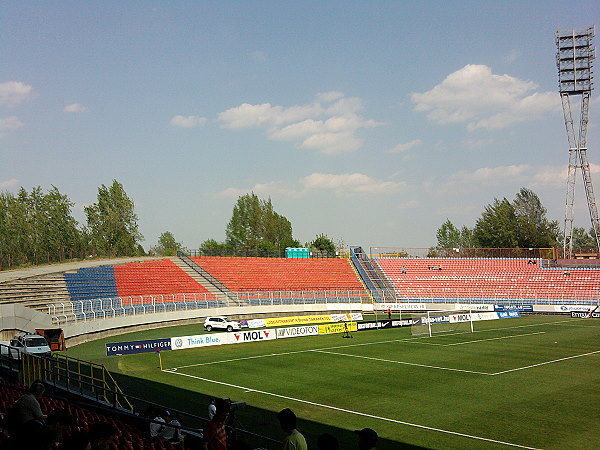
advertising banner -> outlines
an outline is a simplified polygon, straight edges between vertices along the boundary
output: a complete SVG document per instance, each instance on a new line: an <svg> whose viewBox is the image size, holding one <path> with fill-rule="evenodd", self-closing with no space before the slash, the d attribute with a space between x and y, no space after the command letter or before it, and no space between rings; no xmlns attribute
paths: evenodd
<svg viewBox="0 0 600 450"><path fill-rule="evenodd" d="M289 326L294 325L301 325L315 323L332 322L331 314L327 314L323 315L318 315L296 316L283 317L269 318L265 319L265 323L267 327Z"/></svg>
<svg viewBox="0 0 600 450"><path fill-rule="evenodd" d="M593 307L592 305L592 307L588 305L554 305L554 310L558 312L573 312L571 311L589 312Z"/></svg>
<svg viewBox="0 0 600 450"><path fill-rule="evenodd" d="M495 312L486 312L482 313L472 313L472 320L475 321L496 320L499 318L497 313Z"/></svg>
<svg viewBox="0 0 600 450"><path fill-rule="evenodd" d="M533 312L533 305L509 305L498 304L494 305L494 310L497 311L507 311L512 310L528 312Z"/></svg>
<svg viewBox="0 0 600 450"><path fill-rule="evenodd" d="M264 319L249 319L251 320L247 320L248 327L251 328L262 328L266 327L266 324Z"/></svg>
<svg viewBox="0 0 600 450"><path fill-rule="evenodd" d="M376 311L377 310L386 311L389 309L388 308L395 311L400 310L426 310L428 306L424 303L375 303L374 307Z"/></svg>
<svg viewBox="0 0 600 450"><path fill-rule="evenodd" d="M462 303L459 303L455 304L455 309L460 310L482 311L494 311L494 305L490 304L476 304L472 303L470 304Z"/></svg>
<svg viewBox="0 0 600 450"><path fill-rule="evenodd" d="M596 319L600 318L600 312L593 312L590 314L589 312L577 311L572 311L571 313L571 317L576 318L591 318Z"/></svg>
<svg viewBox="0 0 600 450"><path fill-rule="evenodd" d="M345 322L343 323L337 323L321 325L318 326L318 334L330 334L343 333L347 331L357 331L357 322Z"/></svg>
<svg viewBox="0 0 600 450"><path fill-rule="evenodd" d="M357 323L357 330L359 331L377 329L384 329L391 328L392 325L391 320L387 320L389 321L370 321Z"/></svg>
<svg viewBox="0 0 600 450"><path fill-rule="evenodd" d="M392 328L403 327L412 326L414 323L414 319L410 318L412 319L392 320L391 322L391 326Z"/></svg>
<svg viewBox="0 0 600 450"><path fill-rule="evenodd" d="M165 338L163 339L159 339L109 343L106 344L106 352L107 356L154 352L158 350L162 351L167 350L171 350L171 338Z"/></svg>
<svg viewBox="0 0 600 450"><path fill-rule="evenodd" d="M500 311L496 313L499 319L512 318L520 317L520 312L518 311Z"/></svg>
<svg viewBox="0 0 600 450"><path fill-rule="evenodd" d="M319 335L318 325L309 325L305 326L285 328L279 328L275 330L277 339L297 337L315 335Z"/></svg>
<svg viewBox="0 0 600 450"><path fill-rule="evenodd" d="M254 331L244 331L240 332L222 333L227 335L228 343L231 344L252 342L270 340L276 339L276 334L275 330L258 330Z"/></svg>
<svg viewBox="0 0 600 450"><path fill-rule="evenodd" d="M214 333L216 334L211 334L177 337L171 338L171 349L175 350L209 346L227 344L229 341L226 334L222 333Z"/></svg>

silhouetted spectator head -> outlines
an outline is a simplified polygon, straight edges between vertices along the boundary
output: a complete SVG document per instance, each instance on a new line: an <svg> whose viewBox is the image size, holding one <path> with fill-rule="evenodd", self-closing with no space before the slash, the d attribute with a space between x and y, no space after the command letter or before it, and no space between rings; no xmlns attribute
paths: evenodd
<svg viewBox="0 0 600 450"><path fill-rule="evenodd" d="M280 423L281 427L285 432L289 433L296 428L297 424L297 418L294 412L290 408L286 408L277 413L277 417Z"/></svg>
<svg viewBox="0 0 600 450"><path fill-rule="evenodd" d="M377 444L378 436L376 432L372 429L368 428L365 428L361 430L356 430L355 432L358 436L358 446L359 450L367 450L374 449Z"/></svg>
<svg viewBox="0 0 600 450"><path fill-rule="evenodd" d="M323 433L318 437L317 446L317 450L339 450L339 443L337 439L332 434L328 433Z"/></svg>
<svg viewBox="0 0 600 450"><path fill-rule="evenodd" d="M224 399L218 399L215 401L216 411L216 416L218 416L221 418L229 414L231 410L230 402Z"/></svg>
<svg viewBox="0 0 600 450"><path fill-rule="evenodd" d="M44 384L40 381L34 381L30 387L29 392L34 395L34 396L39 398L40 397L44 394L45 390L45 388Z"/></svg>
<svg viewBox="0 0 600 450"><path fill-rule="evenodd" d="M91 450L91 437L90 433L86 432L76 432L67 438L63 446L63 450Z"/></svg>
<svg viewBox="0 0 600 450"><path fill-rule="evenodd" d="M106 450L109 448L115 437L117 432L116 428L112 425L106 422L97 422L92 425L90 430L91 440L91 450Z"/></svg>

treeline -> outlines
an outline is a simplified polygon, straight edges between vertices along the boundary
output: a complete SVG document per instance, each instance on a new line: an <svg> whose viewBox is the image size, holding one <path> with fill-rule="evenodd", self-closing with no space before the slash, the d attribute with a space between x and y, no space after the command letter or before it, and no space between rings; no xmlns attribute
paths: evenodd
<svg viewBox="0 0 600 450"><path fill-rule="evenodd" d="M512 202L505 198L501 200L495 199L493 203L486 206L480 217L472 228L463 225L459 230L449 219L436 232L437 242L437 248L550 248L556 245L562 246L562 234L558 221L550 221L546 215L547 211L536 194L531 190L523 187L516 195ZM592 233L586 232L584 228L577 227L573 228L573 247L578 248L595 248L596 244Z"/></svg>
<svg viewBox="0 0 600 450"><path fill-rule="evenodd" d="M55 186L45 192L39 187L35 187L29 192L22 187L16 195L8 192L0 192L0 269L31 264L58 262L74 258L83 258L89 256L135 256L145 253L139 243L142 238L137 225L138 218L134 210L134 204L118 181L114 180L110 186L101 185L98 189L97 202L84 208L87 220L86 224L79 224L72 214L73 202Z"/></svg>

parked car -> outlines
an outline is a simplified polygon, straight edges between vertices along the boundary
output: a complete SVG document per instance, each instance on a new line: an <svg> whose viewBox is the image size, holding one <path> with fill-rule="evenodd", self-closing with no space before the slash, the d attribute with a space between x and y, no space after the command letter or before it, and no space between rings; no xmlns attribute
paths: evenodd
<svg viewBox="0 0 600 450"><path fill-rule="evenodd" d="M14 359L21 359L21 354L25 353L29 354L33 354L41 356L47 356L51 355L51 350L46 339L42 336L35 334L26 334L24 333L16 335L10 342L2 342L0 348L0 353L5 356L8 356Z"/></svg>
<svg viewBox="0 0 600 450"><path fill-rule="evenodd" d="M226 317L222 316L213 316L205 318L204 326L205 330L209 332L214 329L226 330L226 331L230 332L234 330L239 330L241 327L239 322L230 320Z"/></svg>

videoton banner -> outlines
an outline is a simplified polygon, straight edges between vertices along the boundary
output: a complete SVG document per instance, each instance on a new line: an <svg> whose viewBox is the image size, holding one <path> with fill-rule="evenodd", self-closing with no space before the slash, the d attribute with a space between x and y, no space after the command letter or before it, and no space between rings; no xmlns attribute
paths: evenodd
<svg viewBox="0 0 600 450"><path fill-rule="evenodd" d="M276 339L276 334L275 330L258 330L254 331L246 331L240 332L222 333L228 335L229 342L230 344L252 342Z"/></svg>
<svg viewBox="0 0 600 450"><path fill-rule="evenodd" d="M216 334L211 334L177 337L171 338L171 348L175 350L209 346L226 344L230 343L225 333L218 333Z"/></svg>
<svg viewBox="0 0 600 450"><path fill-rule="evenodd" d="M308 325L306 326L295 327L285 328L279 328L275 330L277 339L297 337L315 335L319 335L319 330L318 325Z"/></svg>
<svg viewBox="0 0 600 450"><path fill-rule="evenodd" d="M165 350L171 350L171 338L165 338L163 339L159 339L110 343L106 343L106 352L107 356L153 352L158 349L162 351Z"/></svg>
<svg viewBox="0 0 600 450"><path fill-rule="evenodd" d="M331 334L342 333L348 331L357 331L357 322L345 322L343 323L337 323L321 325L318 326L318 334Z"/></svg>
<svg viewBox="0 0 600 450"><path fill-rule="evenodd" d="M600 318L600 312L592 312L591 314L588 312L572 311L571 313L571 317L576 318L592 318L596 319Z"/></svg>
<svg viewBox="0 0 600 450"><path fill-rule="evenodd" d="M267 327L272 327L309 324L315 323L332 322L332 318L330 314L324 315L293 316L285 317L269 318L265 319L265 323Z"/></svg>

